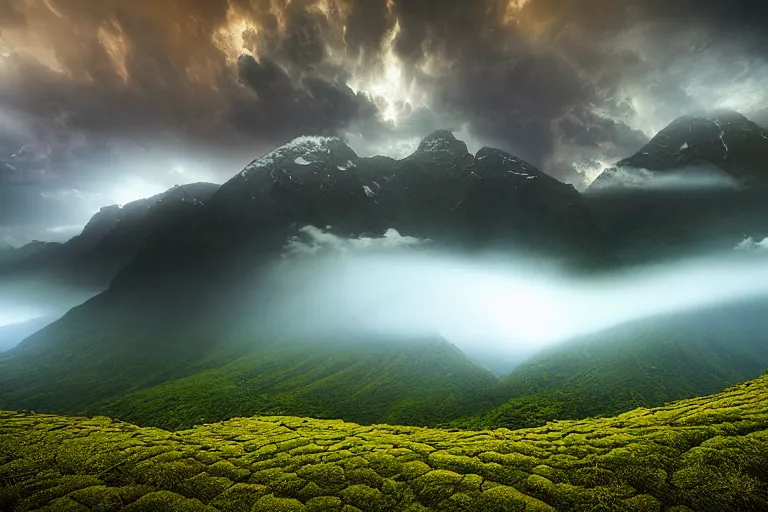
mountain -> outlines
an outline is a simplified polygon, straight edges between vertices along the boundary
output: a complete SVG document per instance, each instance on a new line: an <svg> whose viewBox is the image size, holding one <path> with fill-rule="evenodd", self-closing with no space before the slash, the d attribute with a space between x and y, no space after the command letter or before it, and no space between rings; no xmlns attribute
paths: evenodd
<svg viewBox="0 0 768 512"><path fill-rule="evenodd" d="M8 246L0 250L0 265L6 266L19 265L26 260L31 260L39 258L44 258L44 254L55 251L62 245L54 242L33 241L21 247Z"/></svg>
<svg viewBox="0 0 768 512"><path fill-rule="evenodd" d="M203 371L122 396L97 409L98 412L141 424L177 429L243 415L280 415L288 412L319 418L339 418L368 424L382 422L412 425L432 425L449 421L459 416L481 412L483 404L476 399L496 380L491 373L471 362L455 347L442 340L373 341L369 339L344 342L334 340L264 346L224 366Z"/></svg>
<svg viewBox="0 0 768 512"><path fill-rule="evenodd" d="M542 424L554 419L578 418L612 415L641 406L658 406L673 400L706 394L762 374L768 366L768 347L764 335L768 327L768 301L762 299L728 306L722 306L637 321L546 349L521 365L495 386L491 393L504 403L477 418L457 422L463 425L517 428Z"/></svg>
<svg viewBox="0 0 768 512"><path fill-rule="evenodd" d="M486 148L473 155L450 132L437 132L424 139L414 154L400 161L382 157L360 158L340 138L302 137L254 161L221 188L194 214L149 238L131 263L119 272L107 290L28 339L0 360L0 402L1 406L74 412L102 405L118 397L169 382L169 387L147 392L154 402L147 406L149 415L166 389L185 393L198 382L198 371L219 369L223 379L244 379L231 364L266 347L299 342L252 322L261 301L270 301L270 291L263 282L263 270L280 257L289 238L305 225L324 227L335 236L380 236L391 228L407 236L430 238L436 245L481 248L492 245L512 247L519 251L560 251L564 258L594 249L595 229L591 214L578 192L506 153ZM370 369L357 376L377 392L365 399L395 405L411 399L411 390L401 388L389 399L389 380L378 381L382 368L366 362ZM469 369L458 380L470 390L489 373L468 363L464 355L446 347L456 365ZM328 410L370 422L396 416L388 407L375 414L333 407ZM457 381L436 362L424 375L439 375L442 388L449 390ZM395 340L384 340L391 354L377 364L386 366L402 349ZM285 357L270 372L292 372L297 362ZM304 412L302 400L285 404L284 413ZM309 382L286 388L291 393L303 397ZM257 411L269 405L271 399L250 402ZM333 357L337 348L331 346L316 358ZM236 385L226 388L231 399L241 395ZM392 373L405 379L403 366ZM376 356L360 355L361 360L374 361ZM125 411L134 411L127 398ZM191 419L179 418L180 425Z"/></svg>
<svg viewBox="0 0 768 512"><path fill-rule="evenodd" d="M0 352L8 350L14 347L24 339L54 321L56 318L38 318L23 322L8 325L0 326Z"/></svg>
<svg viewBox="0 0 768 512"><path fill-rule="evenodd" d="M17 249L9 249L0 254L0 280L15 280L31 276L38 278L42 276L50 282L77 286L98 291L103 290L118 271L132 260L138 250L153 233L173 226L186 217L193 214L218 189L218 185L206 183L197 183L175 187L161 194L120 206L116 205L105 207L92 217L81 233L64 243L33 242Z"/></svg>
<svg viewBox="0 0 768 512"><path fill-rule="evenodd" d="M469 424L532 424L558 416L604 414L702 393L754 376L767 364L755 333L731 329L727 315L705 314L634 324L561 348L523 366L500 383L448 344L421 339L405 347L400 339L356 339L354 324L344 332L302 337L265 326L260 314L274 298L265 272L282 257L287 242L304 226L317 226L335 237L380 236L391 228L406 236L430 239L435 246L455 250L496 249L560 255L565 262L604 261L607 245L600 235L587 198L508 153L486 148L473 155L448 132L436 132L423 140L414 154L399 161L384 157L360 158L339 138L302 137L258 159L226 183L192 214L155 231L105 292L74 309L0 358L0 407L66 412L101 412L138 422L174 429L244 414L269 413L328 416L368 423L391 421L413 424L440 424L470 415ZM734 313L740 327L761 316L760 307ZM690 373L673 371L668 365L690 359ZM594 346L595 359L582 357L583 346ZM603 398L590 405L585 397L595 393ZM413 380L414 363L423 379ZM659 245L649 238L651 252Z"/></svg>
<svg viewBox="0 0 768 512"><path fill-rule="evenodd" d="M222 186L196 220L150 247L140 255L148 264L138 261L123 273L126 282L143 281L143 271L151 278L166 268L189 264L190 268L214 267L213 262L237 266L245 258L249 267L253 265L254 255L273 255L281 250L287 238L303 226L331 227L330 232L339 236L382 235L391 227L405 236L430 238L443 243L480 246L501 242L521 250L560 250L587 247L596 234L591 213L579 194L572 186L561 183L522 161L500 151L484 148L474 156L449 132L440 131L424 139L413 155L399 161L384 157L360 158L340 138L302 137L256 160Z"/></svg>
<svg viewBox="0 0 768 512"><path fill-rule="evenodd" d="M682 256L736 245L746 237L762 239L768 236L768 152L768 131L735 112L722 111L709 114L685 116L674 121L660 132L639 152L606 170L590 185L584 196L605 231L602 247L614 248L613 260L625 263Z"/></svg>
<svg viewBox="0 0 768 512"><path fill-rule="evenodd" d="M718 111L707 114L684 116L675 120L655 136L637 153L603 172L591 185L590 189L598 189L615 186L631 186L633 178L642 180L643 176L640 171L650 171L651 177L683 168L699 166L715 166L744 185L767 184L768 174L765 170L768 166L768 130L759 126L737 112L729 111Z"/></svg>
<svg viewBox="0 0 768 512"><path fill-rule="evenodd" d="M655 409L638 409L612 418L554 422L540 428L519 430L454 431L383 425L363 427L353 423L292 417L239 418L173 433L154 428L143 428L105 418L68 417L0 411L0 507L4 510L102 510L151 511L179 510L287 512L440 510L449 512L560 511L755 511L768 509L768 378L762 377L714 395L680 401Z"/></svg>

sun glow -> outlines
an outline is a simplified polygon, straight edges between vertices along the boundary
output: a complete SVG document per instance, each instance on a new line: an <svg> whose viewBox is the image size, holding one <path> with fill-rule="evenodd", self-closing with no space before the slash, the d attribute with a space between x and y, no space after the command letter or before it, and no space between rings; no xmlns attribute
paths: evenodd
<svg viewBox="0 0 768 512"><path fill-rule="evenodd" d="M519 23L519 18L518 14L531 0L509 0L507 4L506 9L504 15L503 22L505 25L513 23Z"/></svg>
<svg viewBox="0 0 768 512"><path fill-rule="evenodd" d="M39 37L27 31L13 30L6 30L0 33L0 69L6 64L10 63L15 55L25 55L33 57L37 62L54 72L68 75L67 71L62 65L54 49Z"/></svg>
<svg viewBox="0 0 768 512"><path fill-rule="evenodd" d="M248 36L259 32L257 28L246 19L237 16L230 10L230 19L227 24L217 29L213 36L213 41L217 48L225 55L228 64L232 64L236 63L239 57L244 54L255 56L253 51L248 47L248 43L252 38Z"/></svg>
<svg viewBox="0 0 768 512"><path fill-rule="evenodd" d="M45 313L37 309L19 306L15 306L8 304L0 303L0 327L25 322L43 316Z"/></svg>
<svg viewBox="0 0 768 512"><path fill-rule="evenodd" d="M128 82L129 76L126 63L129 47L128 41L117 23L113 22L109 25L98 28L98 36L99 40L112 61L115 71L122 79L124 83Z"/></svg>
<svg viewBox="0 0 768 512"><path fill-rule="evenodd" d="M354 92L367 95L378 106L380 119L396 126L403 116L428 104L428 96L419 87L396 52L395 44L402 31L399 19L394 17L395 1L389 0L386 7L395 20L381 43L378 54L372 62L365 60L367 56L357 49L348 47L346 38L348 7L345 3L334 0L317 0L307 4L306 8L325 17L331 25L338 28L337 38L332 34L324 34L327 60L334 65L352 70L348 85ZM258 21L231 7L227 22L214 32L213 41L217 48L224 54L229 65L236 64L239 57L245 54L258 58L262 56L256 46L257 36L262 29ZM286 11L292 0L270 0L269 13L275 18L277 34L285 34L288 18ZM426 55L417 70L426 75L434 75L445 70L447 63L434 56Z"/></svg>
<svg viewBox="0 0 768 512"><path fill-rule="evenodd" d="M397 20L382 44L381 59L381 64L377 70L366 76L355 75L347 85L355 92L361 92L370 96L379 109L382 120L396 125L404 114L413 109L425 106L426 98L418 91L414 79L408 79L404 64L396 54L394 45L401 31L400 22Z"/></svg>
<svg viewBox="0 0 768 512"><path fill-rule="evenodd" d="M127 177L120 182L117 187L108 194L109 199L120 205L124 205L133 201L150 197L163 192L168 188L155 183L151 183L137 177Z"/></svg>

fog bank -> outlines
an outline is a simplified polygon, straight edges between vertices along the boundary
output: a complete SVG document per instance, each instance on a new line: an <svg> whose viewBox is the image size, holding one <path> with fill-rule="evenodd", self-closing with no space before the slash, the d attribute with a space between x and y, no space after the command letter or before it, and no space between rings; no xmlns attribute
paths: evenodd
<svg viewBox="0 0 768 512"><path fill-rule="evenodd" d="M768 295L768 257L764 254L730 250L706 256L588 276L577 273L547 261L526 259L510 254L465 255L443 251L427 241L404 237L391 229L384 238L344 239L310 226L288 244L282 261L275 265L264 284L258 325L291 336L320 338L342 333L371 337L408 337L439 334L467 352L525 355L553 343L617 326L634 320Z"/></svg>

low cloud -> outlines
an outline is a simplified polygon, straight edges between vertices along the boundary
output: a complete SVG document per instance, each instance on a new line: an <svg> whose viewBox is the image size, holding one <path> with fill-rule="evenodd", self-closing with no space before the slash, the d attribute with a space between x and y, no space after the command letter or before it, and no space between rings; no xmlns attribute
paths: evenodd
<svg viewBox="0 0 768 512"><path fill-rule="evenodd" d="M47 228L48 232L58 235L67 236L74 236L78 234L83 230L83 226L78 224L76 225L68 225L56 226Z"/></svg>
<svg viewBox="0 0 768 512"><path fill-rule="evenodd" d="M652 171L645 169L617 167L609 168L604 176L600 179L590 188L590 192L610 193L629 189L655 191L715 190L722 189L734 190L740 187L740 181L713 165L706 164L670 171Z"/></svg>
<svg viewBox="0 0 768 512"><path fill-rule="evenodd" d="M303 240L288 243L286 256L277 264L259 289L270 291L258 302L263 305L257 323L266 333L271 329L283 336L317 338L345 335L362 339L399 336L405 337L441 335L469 353L527 354L547 345L641 319L768 295L768 259L759 255L730 251L699 258L675 261L659 265L631 268L600 275L584 275L544 260L532 260L510 254L466 254L447 251L429 243L398 235L392 230L383 238L346 239L310 226L302 230Z"/></svg>
<svg viewBox="0 0 768 512"><path fill-rule="evenodd" d="M741 252L752 253L768 253L768 238L766 238L761 241L755 241L752 237L748 237L734 248L734 249Z"/></svg>
<svg viewBox="0 0 768 512"><path fill-rule="evenodd" d="M340 253L360 253L382 251L405 248L412 248L429 244L431 240L399 235L398 231L392 228L388 229L383 236L378 238L370 237L344 238L335 235L331 232L332 226L327 226L325 230L312 226L305 226L299 229L298 234L290 239L287 243L283 252L284 257L307 255L330 255Z"/></svg>

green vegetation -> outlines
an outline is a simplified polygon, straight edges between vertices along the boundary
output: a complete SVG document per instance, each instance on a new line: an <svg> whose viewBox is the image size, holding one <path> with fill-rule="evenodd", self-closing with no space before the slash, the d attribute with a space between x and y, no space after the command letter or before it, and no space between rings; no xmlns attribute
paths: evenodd
<svg viewBox="0 0 768 512"><path fill-rule="evenodd" d="M67 417L19 412L0 412L0 509L12 511L41 510L212 511L531 511L564 510L682 511L765 510L768 506L768 375L711 396L680 401L657 409L639 409L611 418L555 422L539 428L515 430L458 431L382 425L364 426L340 421L284 417L240 418L177 432L141 427L104 418Z"/></svg>
<svg viewBox="0 0 768 512"><path fill-rule="evenodd" d="M239 416L284 415L346 420L363 424L379 423L470 428L521 428L544 425L547 421L612 415L639 407L652 407L683 398L705 395L759 375L768 365L768 345L762 341L768 325L764 301L634 323L542 352L500 381L444 340L332 340L267 342L253 334L259 327L241 323L248 316L226 303L213 315L195 310L189 303L181 302L169 313L161 296L146 296L138 289L134 299L145 303L156 301L155 316L150 317L107 292L31 337L14 352L0 355L0 408L66 414L101 414L140 425L176 430ZM178 330L179 318L184 318L184 329ZM84 324L94 330L83 333Z"/></svg>
<svg viewBox="0 0 768 512"><path fill-rule="evenodd" d="M142 425L173 429L189 428L195 424L257 414L310 416L324 418L337 418L364 423L383 422L424 426L445 423L460 416L478 414L494 404L479 402L476 397L497 381L491 372L475 364L453 346L442 340L411 340L399 342L319 341L312 343L253 343L203 348L212 336L201 330L202 335L185 337L186 344L171 336L156 344L142 343L140 347L126 343L118 336L108 353L102 345L114 340L73 340L78 349L37 351L42 343L33 344L14 358L0 359L0 409L25 409L64 414L103 414ZM58 327L63 330L71 319L65 318ZM34 336L45 342L45 330Z"/></svg>
<svg viewBox="0 0 768 512"><path fill-rule="evenodd" d="M483 410L484 404L475 398L495 381L493 375L473 363L454 347L443 341L418 342L397 344L353 344L332 346L327 344L285 345L265 347L222 367L203 371L123 396L96 410L100 413L137 423L171 429L188 428L195 424L255 414L312 416L318 418L336 418L365 423L381 422L414 425L433 425Z"/></svg>
<svg viewBox="0 0 768 512"><path fill-rule="evenodd" d="M575 419L596 416L610 416L639 407L658 406L673 400L709 394L731 385L759 376L768 365L768 348L763 334L768 328L768 319L764 316L765 301L676 315L629 324L546 350L517 368L488 392L498 405L478 417L455 420L453 425L474 428L504 427L515 428L538 426L555 419Z"/></svg>

